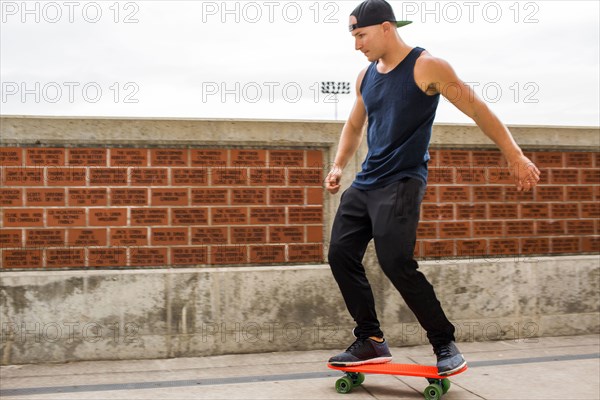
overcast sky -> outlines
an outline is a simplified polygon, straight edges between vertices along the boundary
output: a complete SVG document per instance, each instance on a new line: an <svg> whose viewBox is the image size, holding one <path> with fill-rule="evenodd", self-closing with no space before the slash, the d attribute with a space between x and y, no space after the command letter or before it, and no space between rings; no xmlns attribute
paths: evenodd
<svg viewBox="0 0 600 400"><path fill-rule="evenodd" d="M357 75L368 63L362 54L354 50L354 42L347 28L349 14L360 1L293 1L281 0L237 1L1 1L0 77L2 82L1 106L3 115L24 115L293 119L334 120L335 106L333 97L320 94L320 81L351 82L353 92ZM600 104L599 1L393 1L397 18L415 21L399 31L408 45L425 47L431 54L446 59L507 124L598 126ZM436 122L472 122L446 101L441 101ZM338 119L346 119L355 98L351 95L339 95Z"/></svg>

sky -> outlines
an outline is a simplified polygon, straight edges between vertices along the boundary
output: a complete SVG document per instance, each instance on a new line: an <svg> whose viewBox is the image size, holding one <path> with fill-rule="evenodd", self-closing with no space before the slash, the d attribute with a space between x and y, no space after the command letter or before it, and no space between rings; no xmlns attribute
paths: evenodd
<svg viewBox="0 0 600 400"><path fill-rule="evenodd" d="M0 108L1 115L49 115L53 116L317 120L346 120L354 102L355 79L368 62L354 47L354 41L347 28L348 16L360 1L295 0L220 1L1 1L0 6ZM433 55L445 59L507 125L600 126L600 1L400 1L390 0L398 18L414 21L398 31L407 45L424 47ZM446 100L441 100L436 119L437 123L473 123ZM321 81L350 82L351 94L321 94Z"/></svg>

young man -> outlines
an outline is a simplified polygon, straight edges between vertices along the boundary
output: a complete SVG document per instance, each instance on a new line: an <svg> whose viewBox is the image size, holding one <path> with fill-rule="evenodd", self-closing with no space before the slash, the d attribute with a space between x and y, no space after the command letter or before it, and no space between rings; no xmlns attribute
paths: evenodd
<svg viewBox="0 0 600 400"><path fill-rule="evenodd" d="M332 194L338 193L343 169L354 155L362 139L364 123L368 121L368 153L353 183L343 194L333 225L328 260L348 309L357 324L353 332L357 339L346 351L331 358L329 363L342 366L390 362L391 356L376 314L373 295L362 262L368 242L373 238L380 267L397 289L424 329L437 357L437 365L440 375L447 375L464 367L466 362L454 343L454 327L446 317L430 283L418 269L418 264L413 258L420 207L427 181L428 146L440 93L475 122L486 135L495 142L507 160L519 190L531 190L539 180L539 170L523 153L503 124L457 75L448 63L427 53L424 49L407 45L399 36L397 28L411 22L396 20L391 6L385 0L367 0L359 5L350 16L350 31L355 40L355 48L365 54L371 64L359 74L356 85L356 102L342 131L334 164L326 179L326 189Z"/></svg>

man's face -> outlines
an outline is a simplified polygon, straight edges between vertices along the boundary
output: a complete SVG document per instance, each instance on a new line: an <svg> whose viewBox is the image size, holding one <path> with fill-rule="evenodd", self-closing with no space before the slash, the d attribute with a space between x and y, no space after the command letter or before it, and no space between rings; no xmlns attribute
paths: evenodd
<svg viewBox="0 0 600 400"><path fill-rule="evenodd" d="M375 25L354 29L351 33L355 40L355 49L361 51L368 59L371 62L378 60L381 56L381 47L383 31L381 23L380 25ZM350 25L358 23L356 17L351 15L349 21Z"/></svg>

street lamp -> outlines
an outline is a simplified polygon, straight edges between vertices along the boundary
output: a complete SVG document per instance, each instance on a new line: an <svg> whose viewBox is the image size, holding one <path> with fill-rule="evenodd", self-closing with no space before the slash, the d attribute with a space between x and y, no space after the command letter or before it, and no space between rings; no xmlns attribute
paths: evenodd
<svg viewBox="0 0 600 400"><path fill-rule="evenodd" d="M321 82L321 94L333 94L334 101L335 105L335 120L339 119L337 116L338 114L337 109L338 101L337 94L350 94L350 82L338 82L328 81L326 82Z"/></svg>

